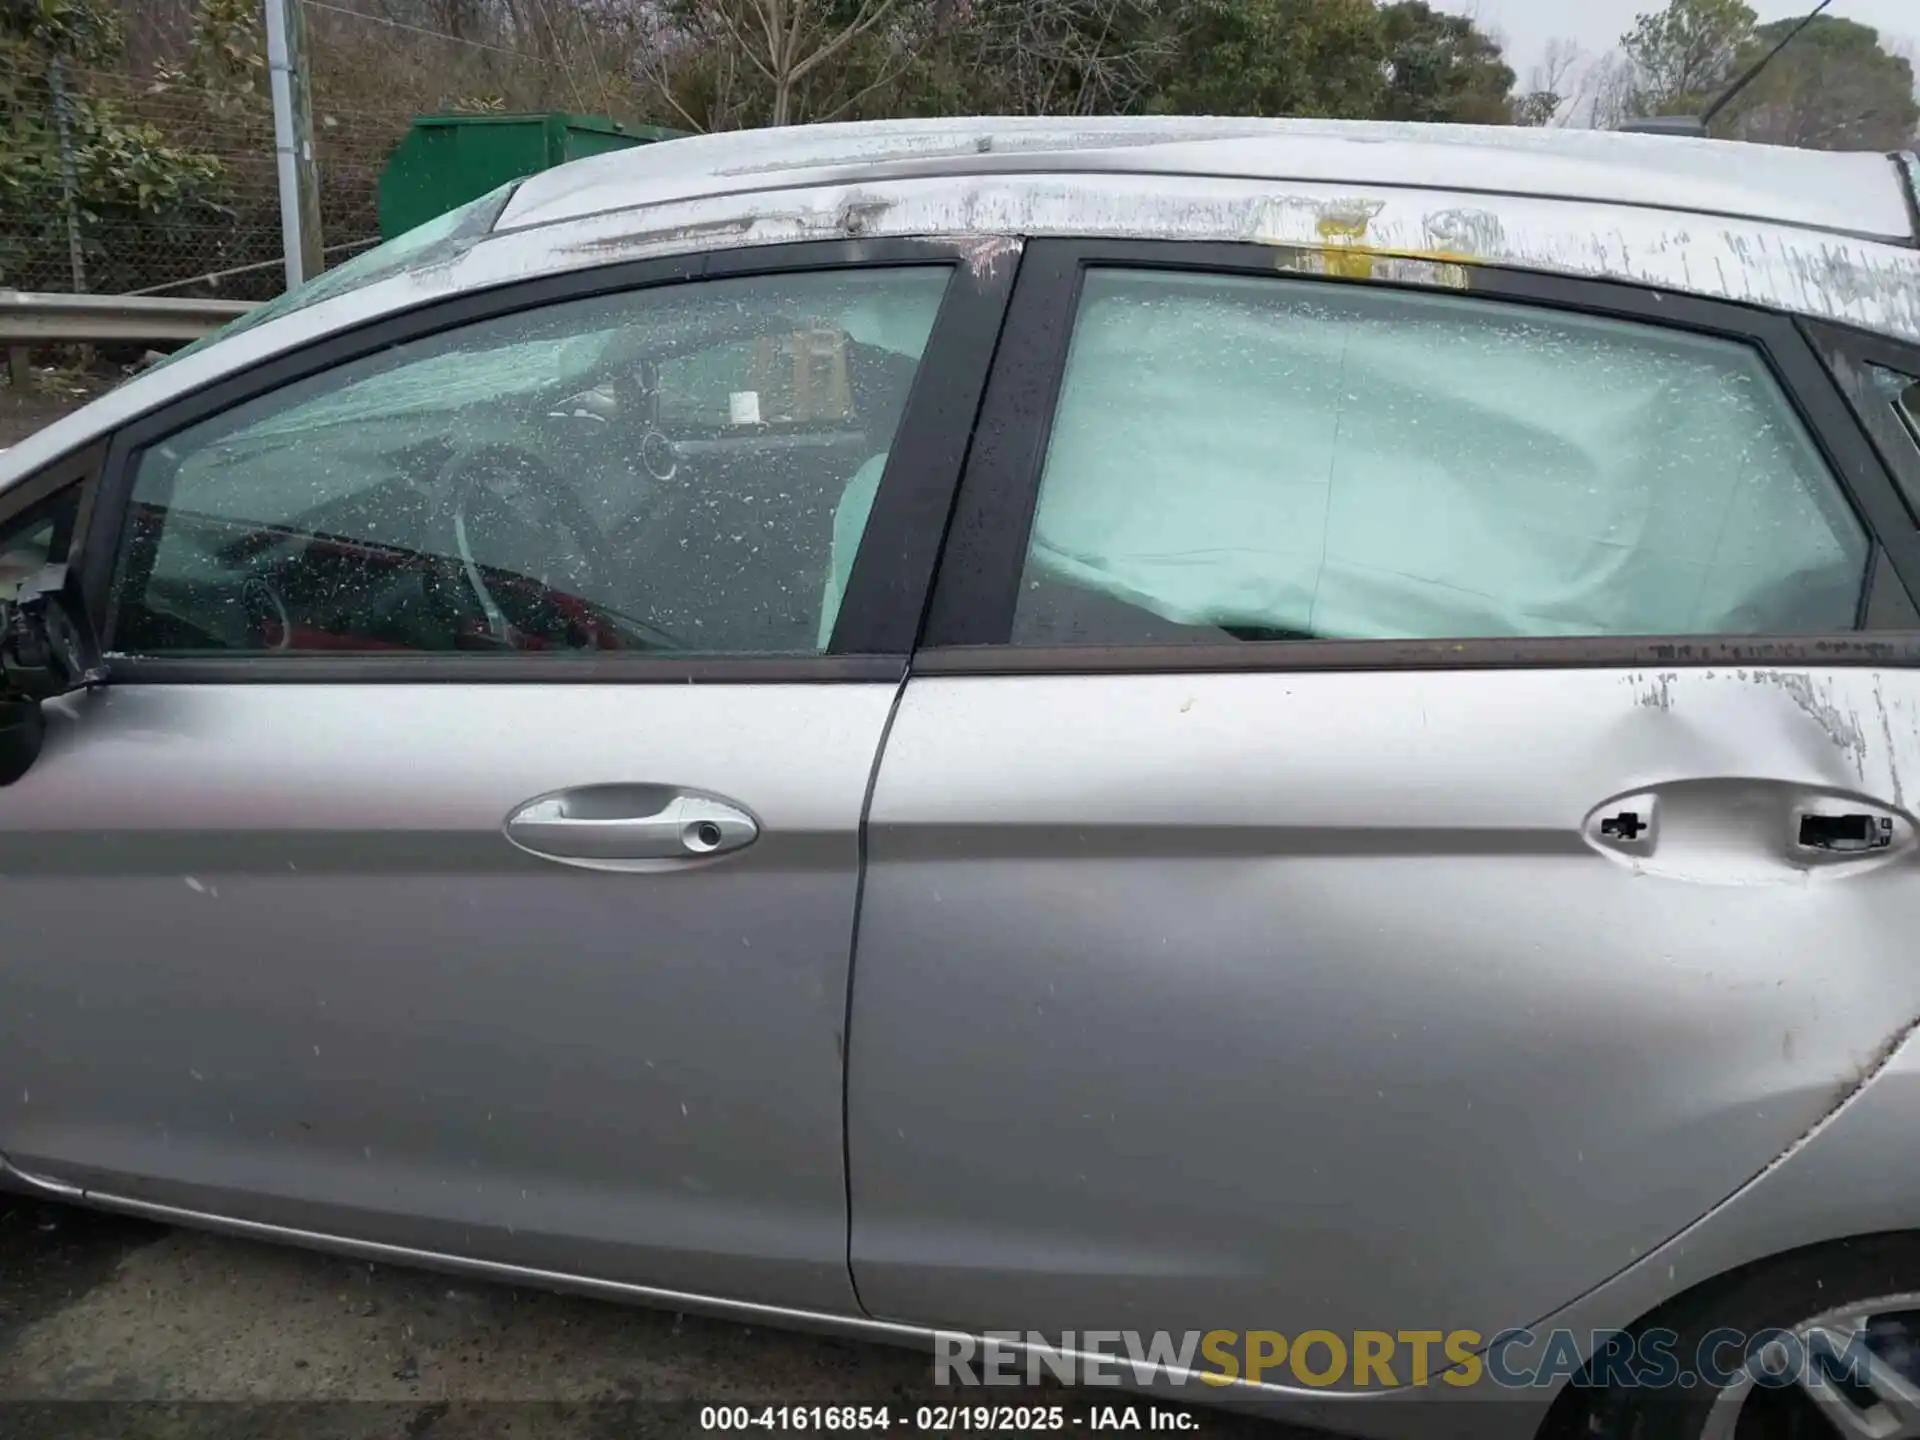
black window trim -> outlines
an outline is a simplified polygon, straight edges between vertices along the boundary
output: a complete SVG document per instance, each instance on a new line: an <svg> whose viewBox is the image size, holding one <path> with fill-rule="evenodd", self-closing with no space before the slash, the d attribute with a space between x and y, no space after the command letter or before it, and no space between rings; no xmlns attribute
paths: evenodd
<svg viewBox="0 0 1920 1440"><path fill-rule="evenodd" d="M1834 377L1835 381L1888 470L1896 476L1905 468L1914 476L1902 490L1903 503L1908 493L1920 493L1920 417L1908 417L1866 386L1864 371L1871 366L1907 376L1920 384L1920 347L1833 323L1808 319L1801 322L1802 329ZM1909 529L1920 525L1920 497L1907 507ZM1897 428L1898 438L1882 440L1883 426Z"/></svg>
<svg viewBox="0 0 1920 1440"><path fill-rule="evenodd" d="M1264 276L1295 285L1376 285L1431 294L1434 287L1305 275L1281 269L1273 247L1247 243L1053 239L1029 241L952 519L914 669L915 675L1541 668L1750 665L1920 665L1920 631L1784 637L1515 637L1406 641L1255 641L1185 646L1016 647L1009 642L1040 479L1084 274L1094 266ZM1857 620L1863 625L1879 579L1898 578L1910 596L1920 596L1920 542L1895 483L1827 369L1794 318L1775 311L1626 284L1474 265L1465 268L1468 296L1646 323L1750 343L1761 355L1832 469L1871 542Z"/></svg>
<svg viewBox="0 0 1920 1440"><path fill-rule="evenodd" d="M84 536L107 446L103 439L67 454L0 494L0 530L9 530L18 523L31 523L60 509L72 494L73 510L63 535L57 531L53 542L63 560L75 553Z"/></svg>
<svg viewBox="0 0 1920 1440"><path fill-rule="evenodd" d="M0 553L4 553L7 535L30 532L48 520L54 521L48 547L48 563L57 564L70 550L77 519L78 495L76 486L60 486L37 502L12 512L0 525Z"/></svg>
<svg viewBox="0 0 1920 1440"><path fill-rule="evenodd" d="M977 245L944 237L783 243L655 258L551 274L446 298L375 318L213 383L126 424L92 451L95 473L82 505L101 521L80 527L74 548L91 619L104 636L110 621L121 532L140 452L188 426L275 389L393 345L491 318L593 296L720 278L913 265L949 266L950 279L900 421L826 654L806 656L628 654L534 655L409 654L166 656L108 655L108 683L739 683L897 681L904 676L932 586L934 568L1018 264L980 264Z"/></svg>

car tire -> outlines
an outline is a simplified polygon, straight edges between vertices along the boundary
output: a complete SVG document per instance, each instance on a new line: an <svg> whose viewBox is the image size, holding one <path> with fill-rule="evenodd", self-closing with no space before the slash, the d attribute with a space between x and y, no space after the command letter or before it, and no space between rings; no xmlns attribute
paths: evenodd
<svg viewBox="0 0 1920 1440"><path fill-rule="evenodd" d="M1782 1331L1800 1336L1811 1322L1874 1306L1870 1348L1920 1393L1920 1235L1904 1233L1868 1237L1812 1247L1745 1268L1680 1298L1635 1327L1636 1336L1663 1329L1674 1336L1671 1352L1686 1375L1716 1330L1739 1331L1749 1356L1762 1348L1761 1337ZM1839 1440L1877 1432L1844 1427L1805 1386L1742 1384L1724 1389L1697 1381L1693 1385L1655 1390L1622 1386L1570 1394L1542 1429L1541 1440L1569 1440L1578 1436L1603 1436L1610 1440ZM1856 1385L1843 1390L1837 1399L1862 1411L1882 1402ZM1887 1440L1920 1434L1920 1405L1897 1428L1883 1432ZM1729 1370L1738 1364L1742 1353L1729 1346L1720 1355ZM1826 1321L1830 1334L1852 1319Z"/></svg>

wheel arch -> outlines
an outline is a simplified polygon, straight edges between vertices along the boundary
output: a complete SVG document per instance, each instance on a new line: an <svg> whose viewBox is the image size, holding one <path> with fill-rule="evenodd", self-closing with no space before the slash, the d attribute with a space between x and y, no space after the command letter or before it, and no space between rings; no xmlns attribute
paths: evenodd
<svg viewBox="0 0 1920 1440"><path fill-rule="evenodd" d="M1863 1259L1891 1270L1886 1283L1899 1289L1920 1290L1920 1227L1872 1232L1822 1240L1750 1259L1672 1294L1630 1321L1611 1328L1637 1339L1661 1328L1683 1335L1714 1315L1732 1317L1771 1289L1845 1270L1855 1271ZM1583 1335L1586 1362L1576 1376L1562 1384L1537 1431L1537 1440L1572 1440L1595 1433L1616 1433L1610 1429L1594 1430L1590 1422L1606 1393L1594 1384L1595 1353L1601 1348L1595 1334ZM1843 1304L1847 1297L1836 1287L1834 1300Z"/></svg>

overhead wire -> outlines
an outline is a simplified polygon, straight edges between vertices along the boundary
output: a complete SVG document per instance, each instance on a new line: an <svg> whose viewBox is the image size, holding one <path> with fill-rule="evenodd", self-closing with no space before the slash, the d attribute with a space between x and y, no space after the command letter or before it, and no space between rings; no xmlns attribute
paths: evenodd
<svg viewBox="0 0 1920 1440"><path fill-rule="evenodd" d="M549 66L552 62L519 50L406 23L356 10L324 0L299 0L307 8L338 14L393 29L509 56L538 65Z"/></svg>
<svg viewBox="0 0 1920 1440"><path fill-rule="evenodd" d="M550 59L520 50L399 21L322 0L300 0L306 7L340 15L412 34L508 56L545 68L559 68L577 105L583 111L588 108L580 85L561 43L548 7L543 4L536 6L555 56ZM589 46L586 53L604 105L611 105L606 78Z"/></svg>
<svg viewBox="0 0 1920 1440"><path fill-rule="evenodd" d="M587 108L579 87L554 28L551 13L546 5L536 1L536 8L546 29L549 42L552 46L561 71L574 97L576 106L584 112Z"/></svg>

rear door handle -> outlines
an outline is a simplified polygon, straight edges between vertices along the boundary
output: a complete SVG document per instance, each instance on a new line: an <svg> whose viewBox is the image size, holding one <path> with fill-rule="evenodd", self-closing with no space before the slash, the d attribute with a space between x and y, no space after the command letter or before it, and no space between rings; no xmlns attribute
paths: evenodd
<svg viewBox="0 0 1920 1440"><path fill-rule="evenodd" d="M1920 849L1920 833L1907 813L1862 795L1816 790L1788 781L1750 777L1700 778L1667 783L1654 790L1617 796L1590 811L1583 822L1583 837L1596 849L1630 865L1638 872L1704 883L1780 883L1821 871L1838 876L1861 872Z"/></svg>
<svg viewBox="0 0 1920 1440"><path fill-rule="evenodd" d="M505 821L505 836L518 847L540 857L588 868L619 870L649 869L726 854L751 844L759 835L758 823L744 808L716 796L659 785L603 785L576 788L538 797L521 806Z"/></svg>
<svg viewBox="0 0 1920 1440"><path fill-rule="evenodd" d="M1798 817L1797 845L1804 850L1836 855L1866 854L1890 848L1894 840L1894 819L1888 814L1861 812L1824 812L1802 811Z"/></svg>

